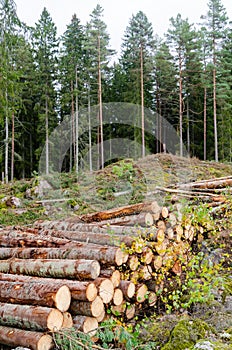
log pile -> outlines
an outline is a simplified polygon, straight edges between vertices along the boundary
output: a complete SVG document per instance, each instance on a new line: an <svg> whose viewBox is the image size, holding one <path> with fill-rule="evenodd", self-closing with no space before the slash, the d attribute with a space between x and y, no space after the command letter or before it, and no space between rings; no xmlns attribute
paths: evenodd
<svg viewBox="0 0 232 350"><path fill-rule="evenodd" d="M19 227L1 228L0 236L0 343L12 346L26 346L32 349L51 349L53 345L51 333L64 328L73 327L86 333L95 334L99 323L107 317L110 311L112 316L131 321L136 315L142 315L155 310L161 293L165 286L165 281L174 276L182 274L182 266L188 258L192 243L203 230L198 227L198 231L190 224L185 226L181 225L178 205L172 212L166 207L160 207L157 202L143 203L108 211L85 215L60 221L37 221L33 227Z"/></svg>

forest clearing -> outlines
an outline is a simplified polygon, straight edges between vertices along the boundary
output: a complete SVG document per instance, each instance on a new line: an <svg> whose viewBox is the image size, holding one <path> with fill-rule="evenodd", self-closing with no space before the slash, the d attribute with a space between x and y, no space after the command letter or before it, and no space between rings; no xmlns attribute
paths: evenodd
<svg viewBox="0 0 232 350"><path fill-rule="evenodd" d="M134 165L131 159L118 162L99 171L94 184L98 190L98 196L109 209L96 212L90 205L94 200L83 195L75 174L61 174L60 182L53 176L48 176L40 182L38 178L28 181L18 181L11 185L2 184L0 244L0 300L1 320L0 343L9 345L11 349L20 346L36 349L135 349L197 349L200 344L211 344L213 349L231 349L231 248L232 206L231 195L232 181L230 165L192 159L190 172L195 181L175 184L177 167L182 168L182 163L187 161L183 158L159 154L141 160ZM120 181L125 184L131 181L138 191L134 191L128 204L128 191L121 191L117 197L112 195ZM166 176L162 188L153 175L158 161ZM94 183L85 178L85 193L93 191L87 188ZM146 174L149 192L142 176L137 176L138 169L141 174ZM41 195L43 185L47 193ZM54 198L59 193L64 197ZM175 158L175 170L173 164Z"/></svg>

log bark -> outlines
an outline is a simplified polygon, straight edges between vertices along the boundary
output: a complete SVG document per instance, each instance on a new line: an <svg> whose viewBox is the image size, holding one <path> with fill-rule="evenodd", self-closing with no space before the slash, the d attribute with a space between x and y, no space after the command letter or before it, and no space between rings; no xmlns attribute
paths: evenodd
<svg viewBox="0 0 232 350"><path fill-rule="evenodd" d="M91 337L95 335L97 331L98 327L98 323L97 319L93 317L83 316L75 316L73 319L73 325L77 330L81 331L86 334L89 334Z"/></svg>
<svg viewBox="0 0 232 350"><path fill-rule="evenodd" d="M100 212L95 213L91 214L82 215L80 218L83 222L88 222L88 223L101 221L113 219L114 218L123 216L123 217L135 214L138 214L142 212L148 212L152 210L151 208L152 206L152 202L148 203L140 203L126 206L118 208Z"/></svg>
<svg viewBox="0 0 232 350"><path fill-rule="evenodd" d="M85 242L90 243L101 245L116 246L120 246L121 243L124 243L130 247L133 241L133 237L122 235L110 235L107 233L82 232L66 231L50 230L44 229L40 231L40 234L47 235L55 237L59 237L65 239L69 239L73 241ZM67 244L70 242L68 240Z"/></svg>
<svg viewBox="0 0 232 350"><path fill-rule="evenodd" d="M101 298L104 304L108 304L113 298L114 294L114 288L113 284L111 280L107 278L100 278L100 277L96 279L95 278L94 283L98 290L98 294Z"/></svg>
<svg viewBox="0 0 232 350"><path fill-rule="evenodd" d="M50 236L48 237L25 233L24 233L16 231L15 232L11 232L8 234L1 234L0 237L0 246L5 247L55 247L64 246L64 245L69 243L70 241L66 239L62 239Z"/></svg>
<svg viewBox="0 0 232 350"><path fill-rule="evenodd" d="M104 309L104 304L100 296L97 296L93 302L86 302L72 301L71 303L70 310L73 316L79 315L93 317L98 317L103 313Z"/></svg>
<svg viewBox="0 0 232 350"><path fill-rule="evenodd" d="M227 187L232 186L232 176L228 176L226 177L225 177L210 179L199 181L183 184L182 183L179 187L182 189L185 188L190 189L188 188L197 189L217 189L223 187Z"/></svg>
<svg viewBox="0 0 232 350"><path fill-rule="evenodd" d="M47 221L39 220L34 223L34 227L37 228L38 233L43 230L49 230L54 229L58 231L69 231L86 232L99 234L100 233L107 234L112 231L114 234L133 234L133 235L138 233L138 228L134 227L126 227L114 224L110 225L108 221L104 224L105 223L83 223L75 222L76 218L71 217L61 221ZM139 228L139 231L147 230L144 228Z"/></svg>
<svg viewBox="0 0 232 350"><path fill-rule="evenodd" d="M8 259L13 257L23 259L73 259L75 260L80 259L97 260L101 262L101 264L107 264L121 266L128 258L128 254L122 251L120 248L114 247L97 245L85 243L70 243L70 248L67 244L67 248L15 248L0 248L0 259Z"/></svg>
<svg viewBox="0 0 232 350"><path fill-rule="evenodd" d="M33 331L23 330L15 328L0 326L0 344L2 344L14 347L20 346L25 347L27 347L33 350L49 350L53 349L54 345L52 338L50 335L37 332Z"/></svg>
<svg viewBox="0 0 232 350"><path fill-rule="evenodd" d="M36 282L18 282L0 281L0 302L8 302L16 304L23 304L41 306L55 307L62 312L67 311L70 305L71 299L71 294L69 289L65 284L61 287L59 286Z"/></svg>
<svg viewBox="0 0 232 350"><path fill-rule="evenodd" d="M57 309L50 308L46 307L27 305L19 305L3 303L0 302L0 323L2 326L6 326L25 329L31 330L42 331L46 331L48 330L53 331L60 330L62 326L63 322L63 316L61 312Z"/></svg>
<svg viewBox="0 0 232 350"><path fill-rule="evenodd" d="M82 301L93 301L96 297L98 292L96 287L93 282L85 281L76 281L64 279L58 279L46 278L27 276L23 275L9 274L0 273L0 281L19 282L27 283L30 282L34 282L41 283L47 285L56 285L56 287L61 287L65 285L70 289L72 299Z"/></svg>
<svg viewBox="0 0 232 350"><path fill-rule="evenodd" d="M100 265L98 261L92 260L87 260L81 259L77 260L73 260L65 259L67 260L51 259L26 259L28 260L14 258L14 259L0 261L0 272L6 273L17 274L23 274L36 276L49 277L61 278L94 279L98 277L100 273Z"/></svg>

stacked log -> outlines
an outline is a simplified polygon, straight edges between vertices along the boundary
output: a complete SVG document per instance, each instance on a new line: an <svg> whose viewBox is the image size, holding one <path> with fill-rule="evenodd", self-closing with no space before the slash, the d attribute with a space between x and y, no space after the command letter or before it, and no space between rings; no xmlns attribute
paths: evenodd
<svg viewBox="0 0 232 350"><path fill-rule="evenodd" d="M165 280L174 275L182 275L182 265L187 258L191 245L197 234L196 230L192 226L182 227L177 216L166 207L160 207L157 202L151 202L88 215L77 218L76 223L74 218L53 222L47 222L37 221L33 227L27 227L5 228L0 231L0 316L0 343L6 344L6 332L13 332L12 341L8 344L28 346L27 339L31 337L31 332L37 334L34 338L34 343L28 345L33 349L41 343L44 349L51 347L48 331L54 331L73 326L78 330L94 335L98 327L98 323L104 320L109 310L113 316L121 319L130 320L136 315L141 315L149 311L154 312L160 295L165 286ZM16 344L17 335L21 336L24 331L25 342L20 341ZM135 227L138 222L140 227Z"/></svg>

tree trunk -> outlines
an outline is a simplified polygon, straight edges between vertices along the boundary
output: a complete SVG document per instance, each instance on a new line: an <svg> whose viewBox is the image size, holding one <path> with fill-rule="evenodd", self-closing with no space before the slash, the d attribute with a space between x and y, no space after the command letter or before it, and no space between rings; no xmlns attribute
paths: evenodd
<svg viewBox="0 0 232 350"><path fill-rule="evenodd" d="M83 215L79 218L83 221L89 223L96 221L101 221L108 220L119 217L124 216L129 216L135 214L137 214L143 212L152 212L152 208L153 202L149 203L139 203L126 206L114 209L112 209L105 211L89 214Z"/></svg>
<svg viewBox="0 0 232 350"><path fill-rule="evenodd" d="M5 183L8 184L9 179L8 170L8 166L9 150L9 126L8 115L8 111L6 111L5 124ZM7 96L7 93L6 94Z"/></svg>
<svg viewBox="0 0 232 350"><path fill-rule="evenodd" d="M182 60L181 53L179 53L179 125L180 143L180 155L182 158L183 154L183 99L182 82L183 84L182 77Z"/></svg>
<svg viewBox="0 0 232 350"><path fill-rule="evenodd" d="M14 178L14 158L15 146L14 148L15 144L15 120L14 111L12 114L12 136L11 147L12 145L11 150L11 182L13 182Z"/></svg>
<svg viewBox="0 0 232 350"><path fill-rule="evenodd" d="M204 87L204 119L203 117L204 123L203 121L204 125L204 162L207 158L207 89L208 88Z"/></svg>
<svg viewBox="0 0 232 350"><path fill-rule="evenodd" d="M88 92L88 124L89 140L89 169L91 173L93 169L92 164L92 141L91 124L91 109L90 92L90 85L89 83Z"/></svg>
<svg viewBox="0 0 232 350"><path fill-rule="evenodd" d="M39 331L48 331L46 330L55 331L61 329L63 322L63 316L61 312L57 309L50 308L46 307L26 305L16 305L12 304L0 303L0 316L1 314L0 323L1 325L6 326Z"/></svg>
<svg viewBox="0 0 232 350"><path fill-rule="evenodd" d="M53 349L54 345L52 338L50 335L45 334L37 332L24 330L13 328L8 327L0 326L0 344L7 345L12 347L16 347L20 346L29 348L33 350L48 350Z"/></svg>
<svg viewBox="0 0 232 350"><path fill-rule="evenodd" d="M15 258L16 259L6 260L0 261L0 271L6 273L19 274L23 274L35 276L63 278L88 279L94 279L98 277L100 273L100 266L98 261L92 260L86 260L82 259L76 260L42 259L28 259L24 260Z"/></svg>
<svg viewBox="0 0 232 350"><path fill-rule="evenodd" d="M17 231L13 231L9 230L5 231L3 230L1 235L0 236L0 246L7 247L56 247L63 246L71 242L69 241L71 240L63 239L62 237L62 239L50 236L46 237L46 236L41 237L43 236Z"/></svg>
<svg viewBox="0 0 232 350"><path fill-rule="evenodd" d="M133 243L133 238L125 235L114 235L110 236L109 234L104 233L82 232L67 231L51 230L42 230L41 229L40 234L48 234L51 236L61 237L69 239L72 239L73 241L86 242L101 245L115 246L119 246L122 242L129 246ZM1 235L0 237L0 245L1 243ZM126 253L125 256L126 258Z"/></svg>
<svg viewBox="0 0 232 350"><path fill-rule="evenodd" d="M75 84L76 92L75 109L75 155L76 155L75 159L75 163L76 173L80 172L79 171L79 111L78 94L78 80L77 71L77 67L76 65L75 72L75 77L76 81Z"/></svg>
<svg viewBox="0 0 232 350"><path fill-rule="evenodd" d="M144 85L143 68L144 70L143 63L143 46L141 42L140 51L140 71L141 89L141 124L142 142L142 158L146 157L145 156L145 137L144 114Z"/></svg>
<svg viewBox="0 0 232 350"><path fill-rule="evenodd" d="M70 247L64 248L0 248L0 259L8 259L12 257L23 259L81 259L96 260L100 262L105 265L106 264L114 265L115 264L118 266L122 265L129 256L119 248L110 246L95 245L87 243L77 243L73 242L75 243L70 243Z"/></svg>
<svg viewBox="0 0 232 350"><path fill-rule="evenodd" d="M101 152L100 157L101 161L100 162L102 170L104 167L104 149L103 130L103 120L102 101L102 92L101 73L101 52L100 37L98 34L98 95L99 111L99 115L100 133L100 148Z"/></svg>
<svg viewBox="0 0 232 350"><path fill-rule="evenodd" d="M36 282L18 282L0 281L0 302L9 302L19 304L26 304L42 306L55 307L62 312L67 311L70 305L71 298L71 294L69 288L65 285L61 286L63 287L58 286L49 284Z"/></svg>
<svg viewBox="0 0 232 350"><path fill-rule="evenodd" d="M97 294L97 288L93 282L85 281L79 281L63 279L44 278L31 276L20 275L8 274L0 273L0 281L19 282L34 282L43 283L47 285L56 285L56 287L61 287L65 285L69 288L71 293L71 297L75 300L84 301L92 301L96 298Z"/></svg>
<svg viewBox="0 0 232 350"><path fill-rule="evenodd" d="M82 302L72 301L71 304L70 308L72 315L76 316L77 315L93 317L97 317L101 315L104 310L104 304L100 296L97 296L95 300L92 302Z"/></svg>
<svg viewBox="0 0 232 350"><path fill-rule="evenodd" d="M45 167L46 174L49 174L49 135L48 118L48 97L46 94L45 109L45 132L46 136L45 143L46 150L45 159L46 164Z"/></svg>
<svg viewBox="0 0 232 350"><path fill-rule="evenodd" d="M214 189L227 187L232 186L232 176L229 176L225 177L211 179L198 181L184 184L180 185L180 188L199 189Z"/></svg>

